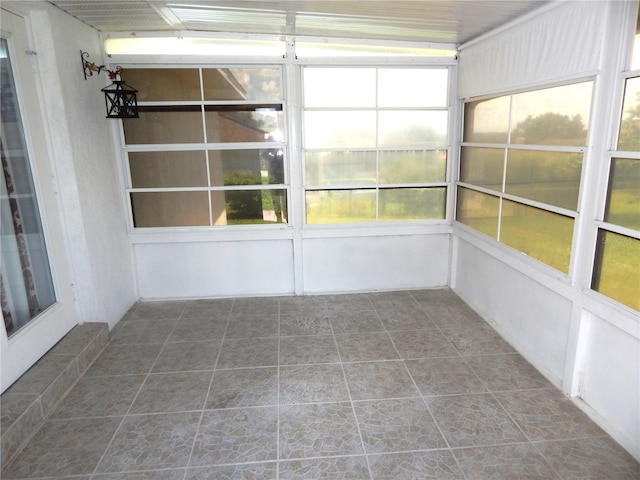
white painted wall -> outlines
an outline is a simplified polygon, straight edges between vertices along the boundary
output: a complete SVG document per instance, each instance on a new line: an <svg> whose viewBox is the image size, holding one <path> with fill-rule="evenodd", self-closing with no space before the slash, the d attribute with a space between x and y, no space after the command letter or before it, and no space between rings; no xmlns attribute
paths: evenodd
<svg viewBox="0 0 640 480"><path fill-rule="evenodd" d="M45 119L51 133L51 149L53 154L56 179L64 211L64 220L75 291L78 315L81 322L106 321L112 327L136 300L130 246L126 230L126 221L119 170L119 157L112 137L110 121L105 118L104 97L100 89L109 83L105 75L84 80L80 55L81 50L88 51L95 63L101 63L102 47L98 32L49 4L38 2L28 14L35 48L40 81L45 100L43 107ZM24 8L31 8L30 4L20 4Z"/></svg>

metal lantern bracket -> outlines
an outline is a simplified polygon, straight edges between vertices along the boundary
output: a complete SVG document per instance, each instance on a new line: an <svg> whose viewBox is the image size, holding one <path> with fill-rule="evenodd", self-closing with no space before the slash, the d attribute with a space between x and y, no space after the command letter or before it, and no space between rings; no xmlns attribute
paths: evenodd
<svg viewBox="0 0 640 480"><path fill-rule="evenodd" d="M92 62L88 61L89 53L81 50L81 58L85 80L89 77L94 75L94 73L99 74L104 70L112 81L111 85L101 89L105 96L105 101L107 114L105 118L138 118L137 90L129 86L122 80L120 75L123 70L119 66L114 70L109 70L103 65L99 66Z"/></svg>

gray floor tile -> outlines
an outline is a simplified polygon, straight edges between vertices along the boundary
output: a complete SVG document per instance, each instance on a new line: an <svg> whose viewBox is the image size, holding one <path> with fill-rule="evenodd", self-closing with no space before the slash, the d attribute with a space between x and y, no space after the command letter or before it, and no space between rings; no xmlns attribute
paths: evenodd
<svg viewBox="0 0 640 480"><path fill-rule="evenodd" d="M278 422L277 407L256 407L248 408L209 410L204 412L201 424L195 442L190 466L199 466L229 464L252 462L263 462L277 459L277 438Z"/></svg>
<svg viewBox="0 0 640 480"><path fill-rule="evenodd" d="M200 300L194 300L185 302L184 309L182 313L182 319L196 317L202 318L206 317L214 319L219 319L223 320L227 319L232 309L234 300L232 299L204 299Z"/></svg>
<svg viewBox="0 0 640 480"><path fill-rule="evenodd" d="M46 356L41 359L15 382L7 391L12 394L34 394L39 395L57 378L68 369L74 360L75 356L71 355L55 355L53 356ZM76 369L76 379L79 373Z"/></svg>
<svg viewBox="0 0 640 480"><path fill-rule="evenodd" d="M236 298L234 301L231 313L231 317L238 315L256 315L279 314L279 298Z"/></svg>
<svg viewBox="0 0 640 480"><path fill-rule="evenodd" d="M149 320L172 319L178 319L184 310L185 302L181 301L158 301L156 302L139 302L129 311L126 317L127 320Z"/></svg>
<svg viewBox="0 0 640 480"><path fill-rule="evenodd" d="M401 361L380 361L376 362L350 363L344 365L344 370L352 400L362 400L392 398L417 397L419 393L404 365Z"/></svg>
<svg viewBox="0 0 640 480"><path fill-rule="evenodd" d="M537 388L547 388L552 387L551 383L543 376L529 363L517 354L501 354L499 355L488 355L474 356L466 358L466 362L491 391L498 391L515 390Z"/></svg>
<svg viewBox="0 0 640 480"><path fill-rule="evenodd" d="M457 351L444 335L437 330L433 329L429 330L405 331L391 331L390 335L402 359L412 359L439 356L456 355Z"/></svg>
<svg viewBox="0 0 640 480"><path fill-rule="evenodd" d="M132 344L136 345L143 344L164 343L168 338L177 322L177 319L160 319L156 320L147 320L129 321L120 327L115 334L111 336L111 345Z"/></svg>
<svg viewBox="0 0 640 480"><path fill-rule="evenodd" d="M404 361L421 393L425 396L431 396L487 392L486 387L471 368L465 363L463 357L439 357Z"/></svg>
<svg viewBox="0 0 640 480"><path fill-rule="evenodd" d="M352 334L336 335L336 339L342 362L354 362L399 359L399 355L391 340L388 333L384 332L379 333L361 334Z"/></svg>
<svg viewBox="0 0 640 480"><path fill-rule="evenodd" d="M256 406L277 405L278 393L278 367L262 367L260 368L253 368L226 370L217 370L214 374L212 385L207 400L205 408L209 409Z"/></svg>
<svg viewBox="0 0 640 480"><path fill-rule="evenodd" d="M350 456L348 457L340 457L324 458L305 460L293 460L280 462L280 480L370 480L370 475L365 456Z"/></svg>
<svg viewBox="0 0 640 480"><path fill-rule="evenodd" d="M369 455L368 457L373 480L421 480L425 479L442 480L466 480L453 455L449 450L434 450L432 451L424 451L388 454Z"/></svg>
<svg viewBox="0 0 640 480"><path fill-rule="evenodd" d="M121 473L99 474L93 476L90 480L182 480L185 473L185 469L170 469L168 470L153 470L142 472L125 472Z"/></svg>
<svg viewBox="0 0 640 480"><path fill-rule="evenodd" d="M551 467L545 459L532 444L521 444L519 445L506 445L457 449L453 451L468 480L509 480L513 479L524 480L560 480L559 476Z"/></svg>
<svg viewBox="0 0 640 480"><path fill-rule="evenodd" d="M315 364L312 365L284 366L280 368L280 378L279 382L280 388L279 400L280 404L341 401L349 400L349 396L341 365L337 364Z"/></svg>
<svg viewBox="0 0 640 480"><path fill-rule="evenodd" d="M536 446L549 462L552 467L566 480L640 480L640 464L620 446L609 437L601 437L576 440L538 443Z"/></svg>
<svg viewBox="0 0 640 480"><path fill-rule="evenodd" d="M120 376L112 376L84 377L79 380L65 399L52 414L52 418L77 418L122 415L126 414L142 384L145 379L145 375L122 375Z"/></svg>
<svg viewBox="0 0 640 480"><path fill-rule="evenodd" d="M477 326L460 328L458 327L441 327L442 332L444 333L460 354L465 355L496 354L501 353L516 353L514 349L505 341L489 326L485 324L478 324Z"/></svg>
<svg viewBox="0 0 640 480"><path fill-rule="evenodd" d="M107 346L103 352L89 369L85 375L90 376L111 375L147 374L150 371L163 346L162 344L124 345L114 345L112 344Z"/></svg>
<svg viewBox="0 0 640 480"><path fill-rule="evenodd" d="M279 332L281 336L319 335L330 335L333 333L330 320L328 316L320 314L308 313L298 313L296 314L284 314L280 316L280 330Z"/></svg>
<svg viewBox="0 0 640 480"><path fill-rule="evenodd" d="M156 361L152 371L155 373L198 370L214 370L218 357L220 351L221 341L215 339L214 341L192 342L169 343L164 346Z"/></svg>
<svg viewBox="0 0 640 480"><path fill-rule="evenodd" d="M360 454L364 453L361 440L352 407L347 401L340 403L331 403L288 405L280 406L280 422L279 437L280 459L299 459L317 457L338 456Z"/></svg>
<svg viewBox="0 0 640 480"><path fill-rule="evenodd" d="M278 338L251 338L249 339L233 339L224 341L218 362L217 367L225 369L232 368L254 367L267 366L275 366L278 362Z"/></svg>
<svg viewBox="0 0 640 480"><path fill-rule="evenodd" d="M45 477L61 477L65 476L89 474L94 470L123 417L106 417L102 418L62 420L48 420L36 434L14 464L10 465L2 473L2 477L8 480L22 478Z"/></svg>
<svg viewBox="0 0 640 480"><path fill-rule="evenodd" d="M277 476L277 466L276 462L271 462L267 463L257 463L217 466L188 468L185 480L276 480Z"/></svg>
<svg viewBox="0 0 640 480"><path fill-rule="evenodd" d="M213 371L194 371L189 372L155 373L148 376L138 394L129 412L133 414L148 413L162 413L197 410L202 410L206 399Z"/></svg>
<svg viewBox="0 0 640 480"><path fill-rule="evenodd" d="M486 323L481 317L465 304L460 301L458 302L431 304L421 304L424 311L429 319L436 325L441 328L453 328L457 329L487 326Z"/></svg>
<svg viewBox="0 0 640 480"><path fill-rule="evenodd" d="M280 340L280 365L287 365L306 364L315 363L334 363L339 362L339 355L333 335L315 335L313 336L283 337Z"/></svg>
<svg viewBox="0 0 640 480"><path fill-rule="evenodd" d="M385 304L382 306L376 305L376 310L387 330L391 331L398 330L410 330L433 329L437 328L435 324L430 320L418 305L403 306L392 304Z"/></svg>
<svg viewBox="0 0 640 480"><path fill-rule="evenodd" d="M511 443L528 441L525 436L493 397L487 394L476 394L474 395L460 395L441 397L427 397L426 401L440 429L451 447L459 447Z"/></svg>
<svg viewBox="0 0 640 480"><path fill-rule="evenodd" d="M542 389L525 391L502 393L495 394L498 400L511 415L531 440L549 440L570 439L604 435L603 431L568 399L561 393L555 389Z"/></svg>
<svg viewBox="0 0 640 480"><path fill-rule="evenodd" d="M349 312L356 312L374 310L374 308L367 294L346 294L344 295L330 295L326 297L327 309L331 316L338 314Z"/></svg>
<svg viewBox="0 0 640 480"><path fill-rule="evenodd" d="M367 453L375 453L396 452L414 450L443 448L447 446L424 402L420 399L393 399L389 400L381 400L354 402L354 408L362 434L363 441Z"/></svg>
<svg viewBox="0 0 640 480"><path fill-rule="evenodd" d="M301 314L306 315L310 314L320 316L325 316L327 313L327 299L323 296L294 296L290 297L282 297L279 299L280 305L280 315L286 315L293 314L297 315Z"/></svg>
<svg viewBox="0 0 640 480"><path fill-rule="evenodd" d="M168 340L170 342L208 341L219 340L223 339L227 324L227 318L193 317L183 318L177 323Z"/></svg>
<svg viewBox="0 0 640 480"><path fill-rule="evenodd" d="M176 413L127 416L118 430L97 469L99 473L160 469L169 469L187 466L189 456L200 418L201 412Z"/></svg>
<svg viewBox="0 0 640 480"><path fill-rule="evenodd" d="M230 319L226 330L225 339L244 338L271 337L278 337L278 328L279 318L277 314L251 315L237 315Z"/></svg>
<svg viewBox="0 0 640 480"><path fill-rule="evenodd" d="M356 334L365 333L384 332L386 329L379 316L375 310L362 310L364 311L353 312L337 313L331 316L331 321L334 333L337 335L342 334Z"/></svg>

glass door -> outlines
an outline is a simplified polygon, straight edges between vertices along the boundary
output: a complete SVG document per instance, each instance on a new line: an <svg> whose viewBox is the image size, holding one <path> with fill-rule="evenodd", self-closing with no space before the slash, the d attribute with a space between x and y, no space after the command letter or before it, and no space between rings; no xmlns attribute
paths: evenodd
<svg viewBox="0 0 640 480"><path fill-rule="evenodd" d="M2 173L0 177L0 304L4 326L0 330L1 392L6 389L64 335L76 323L68 274L57 200L53 190L51 170L40 112L35 80L28 56L24 52L29 50L26 38L26 29L23 19L2 9L0 47L0 163Z"/></svg>

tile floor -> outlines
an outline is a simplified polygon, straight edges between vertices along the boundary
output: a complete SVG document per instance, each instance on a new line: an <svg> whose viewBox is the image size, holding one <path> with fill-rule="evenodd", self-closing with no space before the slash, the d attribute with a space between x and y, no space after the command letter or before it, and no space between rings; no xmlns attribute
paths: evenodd
<svg viewBox="0 0 640 480"><path fill-rule="evenodd" d="M359 479L616 479L640 479L640 465L564 397L448 289L348 295L184 301L137 304L113 330L110 344L49 418L22 453L2 472L5 480L33 478L90 480Z"/></svg>

